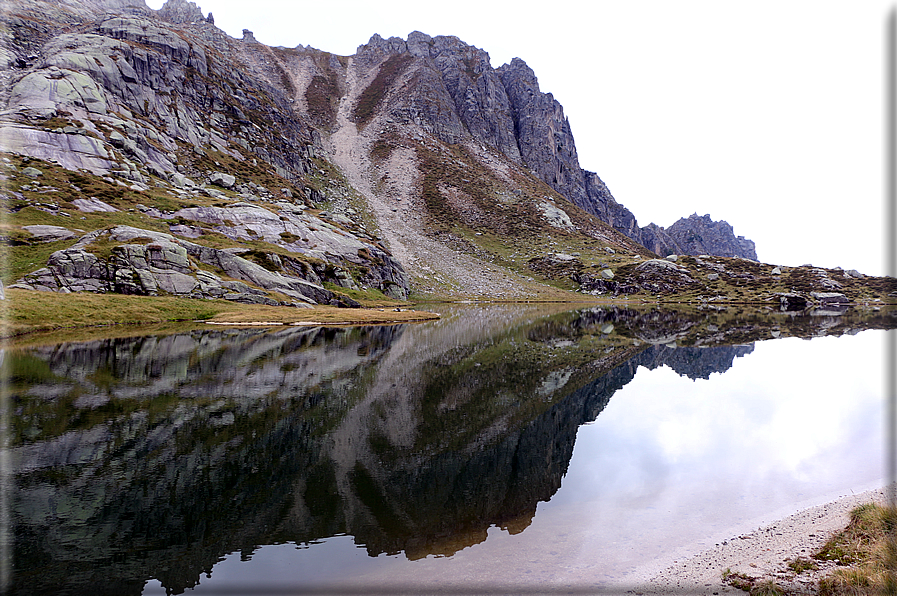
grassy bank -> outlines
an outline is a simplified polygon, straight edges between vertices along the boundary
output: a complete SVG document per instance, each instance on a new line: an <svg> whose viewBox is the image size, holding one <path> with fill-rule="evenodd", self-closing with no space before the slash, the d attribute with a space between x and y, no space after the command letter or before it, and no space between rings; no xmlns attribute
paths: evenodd
<svg viewBox="0 0 897 596"><path fill-rule="evenodd" d="M860 506L851 511L850 522L846 529L832 537L814 558L822 560L835 560L846 567L836 569L829 575L821 579L819 585L819 594L824 596L897 594L897 526L897 509L871 503Z"/></svg>
<svg viewBox="0 0 897 596"><path fill-rule="evenodd" d="M58 329L121 325L151 324L178 321L202 321L211 323L246 324L261 322L276 324L312 323L333 324L368 324L421 321L439 318L436 314L410 310L407 304L371 305L367 308L344 309L320 305L310 309L239 304L222 300L200 300L167 296L158 297L81 293L66 294L10 289L6 293L7 300L0 302L2 318L2 338L34 332Z"/></svg>

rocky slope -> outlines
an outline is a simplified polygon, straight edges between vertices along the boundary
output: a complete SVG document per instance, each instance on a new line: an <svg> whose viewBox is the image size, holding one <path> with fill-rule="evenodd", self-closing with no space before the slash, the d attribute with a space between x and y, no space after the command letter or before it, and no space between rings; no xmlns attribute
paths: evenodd
<svg viewBox="0 0 897 596"><path fill-rule="evenodd" d="M15 219L64 228L78 244L53 253L47 267L21 278L19 286L39 289L113 291L129 293L222 296L222 285L208 276L223 275L243 284L223 296L242 301L282 304L285 285L265 282L273 274L287 279L296 291L285 292L299 303L352 303L335 297L323 284L349 289L372 288L397 299L407 297L408 284L405 272L360 217L356 221L324 211L328 195L352 193L326 161L316 158L317 133L305 120L293 117L289 99L253 67L261 61L238 42L214 27L193 3L169 2L158 13L129 2L90 2L72 7L40 2L17 2L5 16L9 55L5 104L0 129L3 147L14 159L6 158L7 206ZM132 243L151 241L137 252L154 251L162 231L197 240L209 249L234 247L227 259L236 269L199 257L195 250L174 266L170 261L148 264L143 255L118 262L96 247L96 238ZM139 224L125 239L102 231L109 222ZM135 210L143 215L138 221L109 215ZM37 233L25 242L31 244L49 240ZM172 271L193 278L172 283ZM93 213L104 213L104 221L91 222ZM72 231L64 220L81 219ZM209 281L216 287L211 293L200 287ZM51 199L42 207L37 197ZM168 234L162 244L175 242Z"/></svg>
<svg viewBox="0 0 897 596"><path fill-rule="evenodd" d="M337 56L309 47L273 48L258 43L248 30L240 40L226 36L194 2L170 0L157 12L138 1L112 0L65 1L15 0L3 14L0 101L0 176L3 180L4 235L10 254L2 282L25 288L62 291L83 290L212 297L271 304L356 304L359 299L418 296L518 299L570 297L565 290L647 297L686 293L693 299L732 298L745 272L740 258L756 259L753 243L735 235L730 225L694 215L669 227L639 226L633 214L617 202L599 176L580 167L571 128L558 101L540 89L534 72L520 59L493 69L486 52L451 37L412 32L407 39L373 37L352 56ZM684 265L647 265L654 257L671 254L717 255L736 259L719 262L718 284ZM886 299L896 290L885 283L872 288L858 275L841 289L852 299ZM835 287L816 284L807 291L829 292ZM183 259L148 257L186 252Z"/></svg>

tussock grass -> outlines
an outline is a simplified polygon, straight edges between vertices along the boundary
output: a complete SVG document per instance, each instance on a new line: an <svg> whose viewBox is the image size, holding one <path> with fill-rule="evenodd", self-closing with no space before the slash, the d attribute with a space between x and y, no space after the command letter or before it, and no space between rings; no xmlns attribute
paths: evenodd
<svg viewBox="0 0 897 596"><path fill-rule="evenodd" d="M800 574L812 570L818 569L818 565L812 560L802 557L798 557L787 562L787 566L796 574Z"/></svg>
<svg viewBox="0 0 897 596"><path fill-rule="evenodd" d="M897 582L895 578L897 565L897 509L868 503L851 510L850 521L846 529L832 537L814 557L821 560L836 560L841 564L849 567L837 569L828 576L820 580L819 595L824 596L897 594Z"/></svg>

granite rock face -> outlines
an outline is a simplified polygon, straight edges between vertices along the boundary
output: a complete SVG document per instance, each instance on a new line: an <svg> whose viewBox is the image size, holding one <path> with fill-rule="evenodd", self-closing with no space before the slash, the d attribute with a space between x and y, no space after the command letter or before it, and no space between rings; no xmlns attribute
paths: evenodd
<svg viewBox="0 0 897 596"><path fill-rule="evenodd" d="M317 283L322 279L350 289L359 289L359 285L377 288L389 296L400 299L407 298L408 280L401 265L382 245L361 233L353 234L331 220L306 214L305 210L287 201L279 201L274 209L248 203L235 203L222 207L201 207L181 209L165 217L187 220L208 226L231 239L241 241L261 240L308 258L311 264L304 265L285 256L270 255L266 266L277 269L285 268L293 274ZM188 235L185 229L171 230L180 235ZM354 277L348 273L352 269L357 270Z"/></svg>
<svg viewBox="0 0 897 596"><path fill-rule="evenodd" d="M233 198L235 193L249 201L289 199L271 210L258 204L230 210L226 215L253 213L250 225L237 228L217 222L234 240L251 241L256 230L271 243L297 254L295 258L266 254L261 268L319 285L328 281L347 288L374 287L395 298L407 298L408 281L402 266L377 239L366 231L361 218L337 222L302 215L302 211L325 200L325 193L344 192L326 187L319 133L291 106L292 98L276 71L257 68L271 62L267 46L242 44L213 26L193 1L170 0L158 11L149 10L141 1L88 0L70 7L43 0L22 0L3 13L5 46L11 51L0 90L0 104L7 109L0 118L0 137L3 151L56 164L68 170L89 172L121 187L143 191L159 186L181 200L192 197ZM128 275L114 273L126 265L113 260L107 263L113 270L89 283L53 281L44 274L28 276L36 286L61 290L82 287L137 293L209 294L203 290L143 277L133 288ZM179 223L171 226L171 232L196 239L207 222L188 209L178 213ZM65 268L95 260L73 249L48 263L48 271ZM85 213L120 210L89 194L70 203ZM276 180L263 186L253 181L241 166L269 171ZM167 218L147 197L144 212ZM332 295L314 290L312 300L330 302ZM309 184L313 175L324 178L324 183ZM198 226L183 225L194 218Z"/></svg>
<svg viewBox="0 0 897 596"><path fill-rule="evenodd" d="M542 93L534 72L520 58L514 58L511 63L501 66L498 71L509 98L512 110L515 132L523 161L544 181L572 202L590 212L588 196L585 190L585 174L580 167L571 128L560 103L549 93Z"/></svg>
<svg viewBox="0 0 897 596"><path fill-rule="evenodd" d="M407 41L395 37L385 40L377 35L358 48L355 58L364 68L374 71L405 56L404 74L394 84L402 89L387 108L392 119L403 122L414 122L447 143L459 143L465 138L472 138L501 152L508 158L529 168L536 176L571 202L650 250L698 254L704 253L752 258L751 242L742 238L729 241L725 234L726 222L713 222L713 240L702 243L682 240L698 232L690 218L670 232L653 225L640 227L631 211L617 201L597 173L583 169L580 165L571 126L560 103L549 93L542 92L534 72L520 57L495 69L490 66L488 53L453 37L443 36L431 37L420 32L412 32Z"/></svg>
<svg viewBox="0 0 897 596"><path fill-rule="evenodd" d="M71 247L52 254L46 267L31 273L11 287L48 291L75 292L79 291L120 293L152 296L166 294L199 298L219 298L253 304L300 306L323 304L358 306L347 299L341 299L319 285L294 276L283 275L229 252L198 245L167 234L125 226L87 234ZM108 257L90 251L98 240L121 244L112 247ZM217 274L198 268L198 264L208 265L235 281L227 281ZM288 296L289 301L276 300L268 295L270 291Z"/></svg>
<svg viewBox="0 0 897 596"><path fill-rule="evenodd" d="M170 0L157 12L133 2L88 2L73 13L81 17L76 32L59 33L37 20L28 20L29 8L44 19L72 19L73 15L50 2L23 0L22 16L10 15L12 39L8 39L14 63L25 68L5 72L9 91L0 97L12 117L0 120L4 144L17 153L61 163L70 169L84 169L145 182L151 174L170 180L177 175L200 176L182 156L184 143L200 156L210 148L240 161L245 159L239 147L266 161L285 179L298 181L309 169L309 147L315 143L316 134L305 122L292 116L289 98L265 76L255 76L235 41L206 21L196 4L182 0ZM54 117L71 122L87 136L64 134L35 124ZM87 155L78 159L69 157L71 153ZM263 128L252 122L269 124Z"/></svg>

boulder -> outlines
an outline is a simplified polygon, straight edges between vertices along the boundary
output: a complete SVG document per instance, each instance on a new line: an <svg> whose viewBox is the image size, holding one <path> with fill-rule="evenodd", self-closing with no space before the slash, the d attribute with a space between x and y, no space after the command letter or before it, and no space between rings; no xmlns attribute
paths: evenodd
<svg viewBox="0 0 897 596"><path fill-rule="evenodd" d="M653 270L657 271L668 270L683 273L687 272L686 271L671 261L663 259L650 259L639 263L636 267L636 271L648 271Z"/></svg>
<svg viewBox="0 0 897 596"><path fill-rule="evenodd" d="M211 183L227 189L232 189L236 182L236 178L232 175L220 172L213 172L209 178Z"/></svg>
<svg viewBox="0 0 897 596"><path fill-rule="evenodd" d="M823 306L842 305L850 304L851 300L848 297L841 293L835 292L811 292L810 296L816 304Z"/></svg>
<svg viewBox="0 0 897 596"><path fill-rule="evenodd" d="M567 213L558 207L548 202L543 202L539 206L547 222L554 227L571 231L575 229L574 226Z"/></svg>

